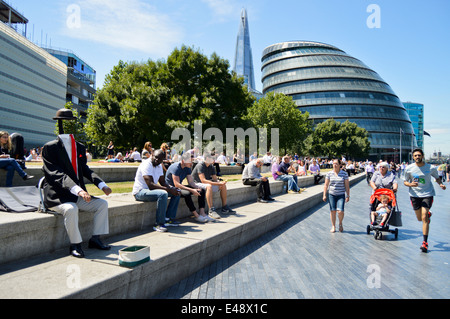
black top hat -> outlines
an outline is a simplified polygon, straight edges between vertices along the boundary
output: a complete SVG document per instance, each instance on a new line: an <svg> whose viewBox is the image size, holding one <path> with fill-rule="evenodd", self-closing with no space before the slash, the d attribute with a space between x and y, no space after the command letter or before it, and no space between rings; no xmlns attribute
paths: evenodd
<svg viewBox="0 0 450 319"><path fill-rule="evenodd" d="M77 118L73 116L72 110L63 108L64 109L59 109L56 113L55 117L53 117L53 120L76 120Z"/></svg>

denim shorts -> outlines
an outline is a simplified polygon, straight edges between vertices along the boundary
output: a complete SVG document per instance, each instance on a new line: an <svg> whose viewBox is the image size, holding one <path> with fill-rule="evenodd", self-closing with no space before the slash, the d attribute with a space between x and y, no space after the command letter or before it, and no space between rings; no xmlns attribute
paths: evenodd
<svg viewBox="0 0 450 319"><path fill-rule="evenodd" d="M329 202L330 210L333 211L344 211L345 198L345 194L339 195L335 195L329 194Z"/></svg>

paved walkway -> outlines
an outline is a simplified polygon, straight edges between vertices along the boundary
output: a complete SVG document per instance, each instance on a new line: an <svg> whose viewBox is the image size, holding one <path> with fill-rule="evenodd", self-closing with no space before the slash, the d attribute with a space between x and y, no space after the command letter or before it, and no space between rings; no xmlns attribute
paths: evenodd
<svg viewBox="0 0 450 319"><path fill-rule="evenodd" d="M429 251L426 255L419 250L422 240L421 224L417 221L410 205L407 189L400 180L398 199L399 207L403 214L403 227L399 227L399 235L396 241L393 234L383 233L383 240L375 240L373 235L367 235L366 227L369 222L368 206L371 190L364 180L351 188L351 201L347 203L344 221L344 233L330 233L329 209L327 204L322 204L208 266L154 297L161 299L246 299L351 298L367 299L372 298L414 298L450 298L450 245L449 241L450 209L450 189L443 191L435 184L437 194L433 205L429 239Z"/></svg>

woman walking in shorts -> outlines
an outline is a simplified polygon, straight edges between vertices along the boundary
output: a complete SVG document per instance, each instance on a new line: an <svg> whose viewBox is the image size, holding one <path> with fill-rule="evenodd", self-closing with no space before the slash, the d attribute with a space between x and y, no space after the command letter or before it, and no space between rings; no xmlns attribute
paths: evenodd
<svg viewBox="0 0 450 319"><path fill-rule="evenodd" d="M345 202L349 201L350 194L349 179L348 175L345 171L341 170L341 161L338 159L334 159L332 163L333 163L333 167L332 171L328 172L325 179L325 183L323 193L323 201L327 201L327 190L329 195L328 201L330 208L330 216L332 227L330 232L334 233L336 230L336 212L338 213L339 225L339 231L343 233L343 228L344 208Z"/></svg>

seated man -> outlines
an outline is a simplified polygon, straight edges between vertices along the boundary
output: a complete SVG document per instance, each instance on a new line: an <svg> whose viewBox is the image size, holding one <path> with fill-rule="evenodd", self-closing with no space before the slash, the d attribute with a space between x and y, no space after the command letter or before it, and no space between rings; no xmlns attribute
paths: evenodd
<svg viewBox="0 0 450 319"><path fill-rule="evenodd" d="M133 151L129 157L128 161L131 162L141 162L142 160L141 155L138 151L136 147L134 147Z"/></svg>
<svg viewBox="0 0 450 319"><path fill-rule="evenodd" d="M196 186L191 174L191 170L193 157L190 152L185 152L181 157L181 162L176 162L170 165L166 172L165 180L167 184L180 190L181 191L181 195L185 200L186 204L195 217L196 221L201 222L206 222L214 220L205 214L205 190L201 189ZM191 195L198 196L199 211L198 214L194 204L193 203ZM178 196L171 199L171 203L174 202L173 207L178 207L178 204L180 197ZM185 177L188 181L188 185L183 185L182 183Z"/></svg>
<svg viewBox="0 0 450 319"><path fill-rule="evenodd" d="M80 210L94 213L93 228L93 234L89 242L89 248L96 248L102 250L109 250L111 247L102 243L98 236L109 233L108 214L108 202L104 199L92 197L87 191L84 182L84 177L93 183L108 196L112 191L97 174L96 174L87 166L86 150L83 144L76 142L72 134L64 134L61 128L60 133L56 140L51 141L44 145L42 152L43 164L43 168L45 179L44 187L45 201L45 205L64 216L64 222L70 242L69 253L73 256L79 258L84 258L84 253L81 247L82 239L78 225L78 215ZM63 120L72 120L76 119L73 115L72 111L68 109L60 109L54 119Z"/></svg>
<svg viewBox="0 0 450 319"><path fill-rule="evenodd" d="M216 162L223 165L229 165L229 163L227 157L223 151L220 156L218 156L217 160L216 158Z"/></svg>
<svg viewBox="0 0 450 319"><path fill-rule="evenodd" d="M205 190L206 190L206 198L208 205L210 209L209 216L216 219L220 219L220 215L216 211L213 202L213 192L220 192L221 199L222 203L222 212L230 214L236 212L227 206L227 192L226 181L219 181L217 177L216 171L213 165L214 159L211 154L205 154L203 162L198 163L192 172L192 175L197 186Z"/></svg>
<svg viewBox="0 0 450 319"><path fill-rule="evenodd" d="M260 172L260 169L263 164L262 159L258 158L245 166L242 176L243 184L246 185L256 186L257 196L257 201L260 202L265 203L275 200L271 197L269 181L267 177L263 177Z"/></svg>
<svg viewBox="0 0 450 319"><path fill-rule="evenodd" d="M272 165L273 157L270 151L266 153L267 154L263 156L263 165L266 166L270 166Z"/></svg>
<svg viewBox="0 0 450 319"><path fill-rule="evenodd" d="M308 171L309 172L314 176L314 184L317 185L318 185L320 181L323 177L323 175L320 175L320 167L315 159L314 158L312 164L310 164Z"/></svg>
<svg viewBox="0 0 450 319"><path fill-rule="evenodd" d="M137 201L157 201L156 216L156 221L153 229L160 232L164 232L167 231L167 226L178 226L178 224L175 220L177 209L175 206L175 201L178 205L178 200L171 200L168 206L167 205L169 196L180 196L180 191L174 187L166 184L164 177L163 169L161 164L165 158L165 152L159 149L152 154L148 160L142 161L136 173L135 180L132 193Z"/></svg>
<svg viewBox="0 0 450 319"><path fill-rule="evenodd" d="M297 175L290 175L289 172L293 170L295 172L292 168L290 164L290 158L287 156L282 157L278 156L277 160L272 166L272 175L275 180L279 180L284 181L288 183L288 193L301 193L299 186L298 188Z"/></svg>

